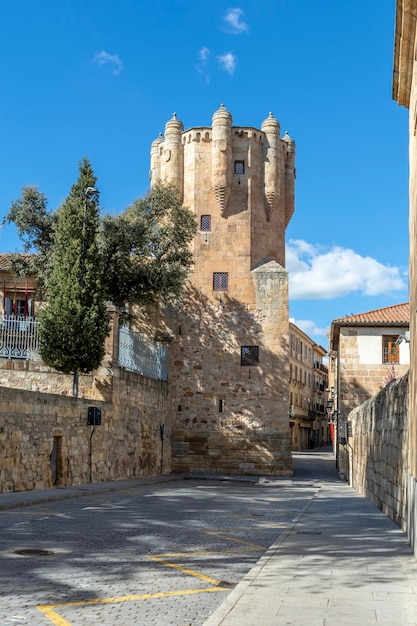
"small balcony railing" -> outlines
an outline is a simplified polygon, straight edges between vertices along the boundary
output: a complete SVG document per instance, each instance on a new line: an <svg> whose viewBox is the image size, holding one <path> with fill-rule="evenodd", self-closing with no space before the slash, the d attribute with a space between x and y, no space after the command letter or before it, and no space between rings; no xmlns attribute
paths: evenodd
<svg viewBox="0 0 417 626"><path fill-rule="evenodd" d="M27 316L0 316L0 358L34 360L40 360L38 341L38 322L36 318Z"/></svg>

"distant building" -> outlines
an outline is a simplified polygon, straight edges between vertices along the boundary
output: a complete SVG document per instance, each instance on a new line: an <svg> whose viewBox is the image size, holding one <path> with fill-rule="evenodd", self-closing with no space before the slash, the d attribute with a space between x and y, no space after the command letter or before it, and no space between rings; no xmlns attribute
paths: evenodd
<svg viewBox="0 0 417 626"><path fill-rule="evenodd" d="M408 371L410 362L409 341L409 324L410 314L408 302L333 320L331 326L329 360L330 378L333 389L333 411L339 417L339 437L346 439L346 419L349 412L377 393L391 380L400 378Z"/></svg>
<svg viewBox="0 0 417 626"><path fill-rule="evenodd" d="M292 433L292 450L302 450L317 446L326 445L331 442L328 420L326 410L327 405L328 373L327 365L322 362L327 353L325 348L317 344L290 320L290 333L289 337L290 355L290 425Z"/></svg>

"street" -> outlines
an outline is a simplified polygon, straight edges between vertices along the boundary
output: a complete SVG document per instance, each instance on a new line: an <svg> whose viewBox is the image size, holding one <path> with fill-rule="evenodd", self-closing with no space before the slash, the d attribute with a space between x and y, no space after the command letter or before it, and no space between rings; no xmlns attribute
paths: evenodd
<svg viewBox="0 0 417 626"><path fill-rule="evenodd" d="M161 625L187 626L202 625L271 544L293 527L320 485L310 477L309 460L305 455L296 479L262 478L215 480L201 478L133 488L13 509L0 512L0 569L1 591L0 624L76 626L100 624L104 626ZM325 465L330 468L328 456Z"/></svg>

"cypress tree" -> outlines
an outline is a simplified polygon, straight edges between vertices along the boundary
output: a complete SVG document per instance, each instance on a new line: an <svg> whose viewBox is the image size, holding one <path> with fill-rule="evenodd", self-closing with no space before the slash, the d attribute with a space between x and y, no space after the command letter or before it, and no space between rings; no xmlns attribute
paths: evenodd
<svg viewBox="0 0 417 626"><path fill-rule="evenodd" d="M101 272L101 258L98 244L99 214L99 193L96 188L96 180L89 160L85 157L79 164L79 176L77 182L72 186L71 193L57 212L54 241L47 280L46 293L47 305L41 309L39 316L39 333L41 358L46 364L64 373L74 373L73 396L78 396L78 380L79 372L87 373L95 369L100 365L105 353L104 342L109 330L109 321L106 309L106 301Z"/></svg>

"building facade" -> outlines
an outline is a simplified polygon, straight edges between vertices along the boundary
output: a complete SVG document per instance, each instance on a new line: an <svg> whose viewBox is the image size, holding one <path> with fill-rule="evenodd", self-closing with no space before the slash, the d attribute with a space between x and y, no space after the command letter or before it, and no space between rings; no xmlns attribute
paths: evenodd
<svg viewBox="0 0 417 626"><path fill-rule="evenodd" d="M287 134L281 139L279 122L270 114L259 129L245 126L233 126L231 114L223 106L213 114L212 125L185 130L175 114L165 127L165 133L153 142L151 150L151 182L166 180L176 184L182 200L195 214L198 228L193 244L194 264L183 306L174 314L171 322L174 336L170 349L171 418L173 434L173 471L216 471L242 473L288 475L292 473L288 375L288 278L285 266L285 229L294 211L295 143Z"/></svg>
<svg viewBox="0 0 417 626"><path fill-rule="evenodd" d="M401 378L408 372L410 364L409 335L409 322L410 314L408 302L333 320L331 325L329 359L329 375L331 382L331 408L329 412L337 426L337 445L342 446L337 449L339 472L347 476L347 466L348 416L351 411L375 395L392 380Z"/></svg>
<svg viewBox="0 0 417 626"><path fill-rule="evenodd" d="M416 318L417 302L417 246L416 242L417 230L417 140L416 132L417 126L417 71L416 48L417 0L396 0L396 12L393 83L393 98L400 105L407 107L409 111L409 234L410 238L409 281L410 323L410 363L409 386L409 476L408 490L409 530L410 539L416 552L417 542L415 538L417 531L417 377L417 322Z"/></svg>
<svg viewBox="0 0 417 626"><path fill-rule="evenodd" d="M290 374L289 378L290 388L290 425L292 433L292 450L302 450L331 443L329 425L326 411L327 403L328 386L327 365L322 362L327 353L326 349L316 343L290 320L289 349Z"/></svg>

